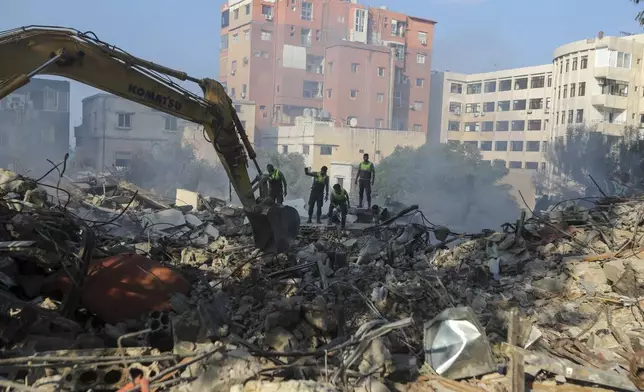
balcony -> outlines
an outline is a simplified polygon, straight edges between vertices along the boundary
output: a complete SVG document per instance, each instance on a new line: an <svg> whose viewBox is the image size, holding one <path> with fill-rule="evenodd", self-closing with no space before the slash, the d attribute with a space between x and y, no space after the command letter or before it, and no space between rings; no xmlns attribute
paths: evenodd
<svg viewBox="0 0 644 392"><path fill-rule="evenodd" d="M597 94L592 96L591 101L593 106L609 108L621 110L626 110L627 106L627 98L626 96L606 94Z"/></svg>
<svg viewBox="0 0 644 392"><path fill-rule="evenodd" d="M629 81L630 79L631 70L629 69L613 67L594 67L594 77L598 79L607 79L623 81Z"/></svg>

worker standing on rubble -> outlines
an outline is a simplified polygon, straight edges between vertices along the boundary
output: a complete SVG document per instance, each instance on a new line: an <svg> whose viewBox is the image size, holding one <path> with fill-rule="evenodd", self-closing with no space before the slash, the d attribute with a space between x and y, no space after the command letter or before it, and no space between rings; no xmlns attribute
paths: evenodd
<svg viewBox="0 0 644 392"><path fill-rule="evenodd" d="M322 166L320 172L311 172L307 166L305 169L305 175L313 177L313 181L311 189L310 196L308 203L309 208L308 211L308 219L307 223L312 223L312 218L314 206L317 203L317 209L316 213L317 223L321 223L321 218L323 201L328 201L329 195L329 178L327 174L328 169L326 166Z"/></svg>
<svg viewBox="0 0 644 392"><path fill-rule="evenodd" d="M283 204L284 199L287 195L287 183L283 174L271 164L268 164L267 167L269 186L270 190L269 191L270 197L274 203Z"/></svg>
<svg viewBox="0 0 644 392"><path fill-rule="evenodd" d="M333 211L336 206L341 212L341 228L344 229L346 222L346 218L348 211L349 206L350 208L349 196L345 189L342 188L340 184L335 184L331 193L331 197L330 202L328 215L329 217L329 224L332 224L333 220Z"/></svg>
<svg viewBox="0 0 644 392"><path fill-rule="evenodd" d="M365 153L363 156L363 161L359 164L358 169L357 175L355 180L355 184L359 184L359 203L358 208L363 208L363 198L365 191L367 199L368 208L371 208L371 186L373 186L375 179L375 168L373 164L369 160L369 155Z"/></svg>

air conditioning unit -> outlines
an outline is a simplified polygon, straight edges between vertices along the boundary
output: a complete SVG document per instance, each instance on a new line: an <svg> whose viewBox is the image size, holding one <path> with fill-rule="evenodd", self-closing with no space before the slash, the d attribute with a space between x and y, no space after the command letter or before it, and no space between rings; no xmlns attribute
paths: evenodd
<svg viewBox="0 0 644 392"><path fill-rule="evenodd" d="M231 72L232 73L230 74L234 76L236 74L236 70L232 70Z"/></svg>
<svg viewBox="0 0 644 392"><path fill-rule="evenodd" d="M598 85L600 86L604 86L606 82L606 79L602 78L598 79Z"/></svg>
<svg viewBox="0 0 644 392"><path fill-rule="evenodd" d="M424 39L420 41L421 45L426 46L427 44L427 40Z"/></svg>
<svg viewBox="0 0 644 392"><path fill-rule="evenodd" d="M473 115L474 117L478 117L479 115L479 113L474 113Z"/></svg>
<svg viewBox="0 0 644 392"><path fill-rule="evenodd" d="M244 57L243 59L243 63L244 65L248 64L249 60L248 57Z"/></svg>
<svg viewBox="0 0 644 392"><path fill-rule="evenodd" d="M481 116L485 116L486 113L485 112L481 112Z"/></svg>
<svg viewBox="0 0 644 392"><path fill-rule="evenodd" d="M532 110L528 110L527 113L527 114L531 114L534 112Z"/></svg>
<svg viewBox="0 0 644 392"><path fill-rule="evenodd" d="M550 112L550 110L549 109L545 109L544 112L545 114L549 114Z"/></svg>
<svg viewBox="0 0 644 392"><path fill-rule="evenodd" d="M273 20L273 16L271 15L265 15L265 19L268 21L272 21Z"/></svg>
<svg viewBox="0 0 644 392"><path fill-rule="evenodd" d="M245 99L246 95L246 94L242 92L240 95L242 99Z"/></svg>
<svg viewBox="0 0 644 392"><path fill-rule="evenodd" d="M409 108L409 110L414 111L415 110L415 106L414 105L410 105Z"/></svg>

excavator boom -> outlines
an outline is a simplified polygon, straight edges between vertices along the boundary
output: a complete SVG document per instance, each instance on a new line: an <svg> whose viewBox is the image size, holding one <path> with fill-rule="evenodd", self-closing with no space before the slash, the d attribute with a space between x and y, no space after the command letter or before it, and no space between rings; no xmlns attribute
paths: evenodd
<svg viewBox="0 0 644 392"><path fill-rule="evenodd" d="M259 204L255 197L247 168L251 159L261 174L254 150L223 86L215 80L194 78L181 71L175 70L134 56L116 47L99 40L93 32L83 33L74 29L43 26L28 26L0 33L0 81L0 99L26 84L36 74L56 75L71 79L183 119L202 125L228 175L253 227L256 246L265 250L281 252L289 246L299 230L300 218L296 210L287 206ZM204 93L204 97L197 96L176 82L171 78L197 83Z"/></svg>

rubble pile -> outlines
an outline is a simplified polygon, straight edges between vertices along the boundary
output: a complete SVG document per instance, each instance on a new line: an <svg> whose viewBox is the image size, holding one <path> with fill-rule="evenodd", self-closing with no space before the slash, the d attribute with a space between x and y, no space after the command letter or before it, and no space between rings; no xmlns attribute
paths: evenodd
<svg viewBox="0 0 644 392"><path fill-rule="evenodd" d="M502 230L463 235L433 224L414 206L393 211L395 217L379 224L351 223L343 232L330 225L303 226L296 245L287 254L265 254L255 248L244 212L223 201L180 189L171 204L132 184L114 180L74 182L62 175L54 181L28 179L2 170L0 186L0 387L22 390L331 391L436 391L595 390L637 390L644 387L644 313L640 304L644 282L644 228L644 199L605 198L591 205L568 201L544 214L505 225Z"/></svg>

